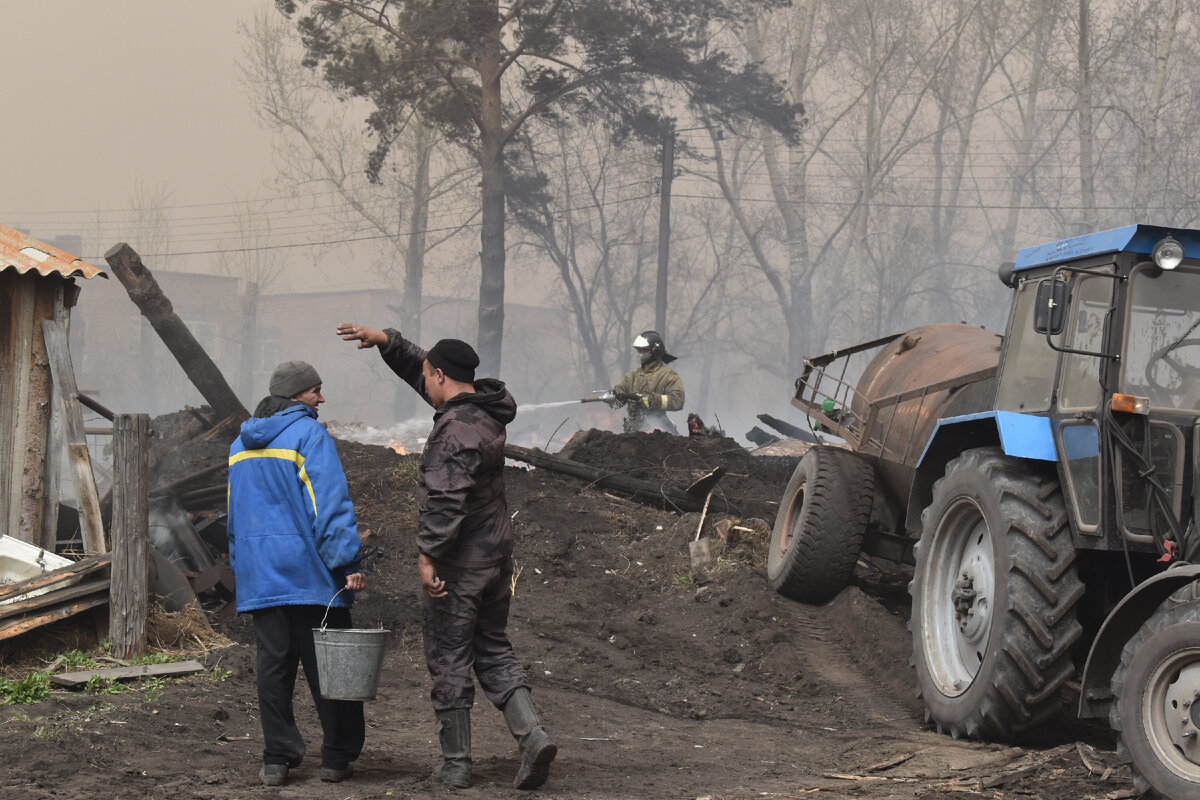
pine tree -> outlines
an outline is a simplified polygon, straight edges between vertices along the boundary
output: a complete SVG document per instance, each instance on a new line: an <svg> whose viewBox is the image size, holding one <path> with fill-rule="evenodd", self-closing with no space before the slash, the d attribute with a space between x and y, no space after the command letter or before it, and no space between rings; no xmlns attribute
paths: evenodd
<svg viewBox="0 0 1200 800"><path fill-rule="evenodd" d="M377 174L398 131L413 114L473 155L479 165L481 181L481 271L477 339L484 374L499 374L504 312L506 197L546 191L544 178L516 161L505 148L528 134L528 121L536 119L555 124L605 124L617 138L634 137L659 142L674 122L662 101L663 90L678 92L690 113L718 124L757 120L790 137L797 133L801 109L786 102L781 86L755 64L741 63L710 44L715 31L742 24L751 12L778 0L485 0L275 0L281 12L297 19L309 66L321 68L324 79L338 90L369 100L372 110L366 121L376 141L368 172Z"/></svg>

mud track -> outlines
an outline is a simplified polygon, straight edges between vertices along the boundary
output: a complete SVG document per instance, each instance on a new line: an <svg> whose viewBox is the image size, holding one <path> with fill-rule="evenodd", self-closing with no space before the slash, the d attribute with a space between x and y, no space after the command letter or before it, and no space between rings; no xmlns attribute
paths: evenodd
<svg viewBox="0 0 1200 800"><path fill-rule="evenodd" d="M722 522L743 528L702 575L691 573L687 550L700 518L612 496L542 470L507 468L508 494L518 537L518 577L510 630L516 650L530 671L536 703L561 749L549 782L534 794L512 790L516 749L499 713L484 702L474 712L474 786L456 793L427 779L438 755L421 648L411 488L417 461L377 446L340 443L374 572L354 614L359 626L383 625L393 631L379 698L367 705L368 741L354 778L336 786L319 782L319 733L308 697L298 694L297 715L309 741L309 757L282 789L266 789L256 781L261 752L249 627L243 619L217 626L231 645L193 653L218 670L164 684L160 695L140 690L114 695L59 692L41 705L0 708L0 798L382 798L437 797L686 798L943 798L947 796L1069 798L1136 797L1107 728L1070 723L1069 714L1021 746L955 741L931 732L914 697L903 576L861 562L854 585L824 607L803 606L773 594L763 576L767 527L757 522L782 492L790 463L755 462L730 440L621 436L594 443L575 456L602 467L608 459L647 474L686 480L725 462L729 475L721 490L742 501L748 516L708 515L706 533ZM32 662L8 652L5 674L12 677ZM58 633L42 657L69 645Z"/></svg>

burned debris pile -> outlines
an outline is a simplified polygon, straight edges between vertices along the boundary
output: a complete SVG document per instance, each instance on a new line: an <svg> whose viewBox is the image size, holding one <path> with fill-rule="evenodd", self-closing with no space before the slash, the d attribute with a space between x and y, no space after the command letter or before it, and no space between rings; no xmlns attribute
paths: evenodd
<svg viewBox="0 0 1200 800"><path fill-rule="evenodd" d="M621 475L666 486L685 488L718 467L724 467L725 473L713 489L713 503L720 503L729 513L773 523L781 494L798 460L795 456L756 456L729 437L709 435L680 437L662 432L640 433L615 433L594 429L577 433L557 455L614 475Z"/></svg>

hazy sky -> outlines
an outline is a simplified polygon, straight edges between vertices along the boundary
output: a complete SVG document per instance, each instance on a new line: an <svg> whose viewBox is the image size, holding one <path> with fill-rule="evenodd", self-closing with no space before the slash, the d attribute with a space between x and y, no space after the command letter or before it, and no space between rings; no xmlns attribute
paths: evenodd
<svg viewBox="0 0 1200 800"><path fill-rule="evenodd" d="M228 202L264 193L263 176L271 172L269 135L259 128L234 71L243 47L237 26L250 18L259 0L0 0L0 27L4 32L3 54L6 79L0 87L4 122L0 129L4 176L0 184L0 223L21 226L48 237L64 233L99 210L126 209L135 183L168 188L176 207Z"/></svg>

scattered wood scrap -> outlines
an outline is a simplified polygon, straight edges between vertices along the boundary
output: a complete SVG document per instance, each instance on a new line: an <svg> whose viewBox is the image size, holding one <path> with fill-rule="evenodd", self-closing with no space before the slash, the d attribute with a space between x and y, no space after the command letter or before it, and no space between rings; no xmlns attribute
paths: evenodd
<svg viewBox="0 0 1200 800"><path fill-rule="evenodd" d="M80 578L93 574L111 564L111 554L106 553L101 555L86 558L64 567L59 568L25 580L0 586L0 603L19 597L44 588L54 586L75 578ZM0 606L1 613L4 606Z"/></svg>
<svg viewBox="0 0 1200 800"><path fill-rule="evenodd" d="M902 754L885 761L867 767L866 771L872 773L884 771L900 765L923 753L927 752L931 748L926 748L915 752Z"/></svg>
<svg viewBox="0 0 1200 800"><path fill-rule="evenodd" d="M822 777L830 779L867 782L920 782L926 780L922 778L902 776L864 775L841 773L822 773Z"/></svg>
<svg viewBox="0 0 1200 800"><path fill-rule="evenodd" d="M980 791L984 789L992 789L1034 774L1056 758L1075 749L1075 744L1071 743L1043 751L1029 752L1016 747L1012 749L1018 753L1017 757L998 769L994 764L986 767L989 772L939 785L938 789L942 791Z"/></svg>
<svg viewBox="0 0 1200 800"><path fill-rule="evenodd" d="M111 553L94 556L32 578L0 587L0 640L8 639L36 628L105 604L109 602L109 582L104 572L111 564ZM32 597L27 595L43 590L47 591Z"/></svg>
<svg viewBox="0 0 1200 800"><path fill-rule="evenodd" d="M60 673L50 677L53 683L69 688L83 688L93 677L100 677L109 680L131 680L152 677L174 676L192 674L203 671L205 667L197 661L189 660L187 661L111 668Z"/></svg>

